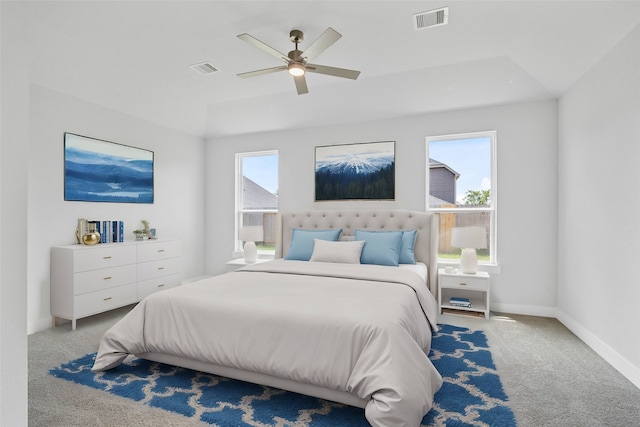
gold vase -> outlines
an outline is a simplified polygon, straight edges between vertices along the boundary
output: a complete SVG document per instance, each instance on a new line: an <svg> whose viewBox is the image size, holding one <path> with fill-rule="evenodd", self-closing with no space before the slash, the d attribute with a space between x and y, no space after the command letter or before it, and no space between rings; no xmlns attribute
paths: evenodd
<svg viewBox="0 0 640 427"><path fill-rule="evenodd" d="M82 236L82 240L83 244L88 245L94 245L101 242L100 233L97 232L96 228L94 223L90 223L88 227L88 233Z"/></svg>

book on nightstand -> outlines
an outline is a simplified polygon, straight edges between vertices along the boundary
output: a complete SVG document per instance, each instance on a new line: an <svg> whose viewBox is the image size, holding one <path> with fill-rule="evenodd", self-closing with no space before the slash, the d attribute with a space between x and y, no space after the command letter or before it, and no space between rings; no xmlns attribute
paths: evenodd
<svg viewBox="0 0 640 427"><path fill-rule="evenodd" d="M471 307L471 303L468 298L458 297L451 297L449 301L449 305L454 306L467 307Z"/></svg>

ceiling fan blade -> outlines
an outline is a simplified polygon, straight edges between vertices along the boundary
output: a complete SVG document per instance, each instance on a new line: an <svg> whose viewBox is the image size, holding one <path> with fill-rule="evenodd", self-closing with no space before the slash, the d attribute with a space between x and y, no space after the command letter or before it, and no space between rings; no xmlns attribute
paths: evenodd
<svg viewBox="0 0 640 427"><path fill-rule="evenodd" d="M303 74L302 76L298 76L294 77L294 81L296 86L296 88L298 95L300 95L308 93L308 89L305 77Z"/></svg>
<svg viewBox="0 0 640 427"><path fill-rule="evenodd" d="M319 36L301 55L306 58L307 61L311 61L339 39L343 36L337 32L330 27Z"/></svg>
<svg viewBox="0 0 640 427"><path fill-rule="evenodd" d="M286 63L290 62L288 56L280 52L261 41L250 35L246 33L244 33L237 36L237 37L246 42L271 55L281 60Z"/></svg>
<svg viewBox="0 0 640 427"><path fill-rule="evenodd" d="M281 66L279 67L275 67L247 72L239 74L237 74L238 77L245 78L253 77L268 74L275 72L286 70L287 70L287 66Z"/></svg>
<svg viewBox="0 0 640 427"><path fill-rule="evenodd" d="M359 71L353 70L326 66L314 64L308 64L306 67L306 71L338 77L356 80L361 72Z"/></svg>

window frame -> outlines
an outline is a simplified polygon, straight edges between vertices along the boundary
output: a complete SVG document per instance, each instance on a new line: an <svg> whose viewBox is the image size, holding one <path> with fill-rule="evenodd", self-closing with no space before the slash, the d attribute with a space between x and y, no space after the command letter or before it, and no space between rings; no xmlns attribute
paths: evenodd
<svg viewBox="0 0 640 427"><path fill-rule="evenodd" d="M497 144L497 131L493 130L491 131L480 131L476 132L431 136L425 137L426 151L426 197L425 199L426 211L438 214L445 213L461 213L486 212L490 213L489 252L490 257L489 261L479 260L477 264L488 266L498 266L497 220L498 214ZM491 162L490 170L491 176L491 204L487 207L466 207L444 208L432 208L430 205L430 163L429 146L430 142L482 138L488 138L490 139ZM443 264L456 264L460 261L447 259L438 257L438 263Z"/></svg>
<svg viewBox="0 0 640 427"><path fill-rule="evenodd" d="M243 208L243 158L273 155L278 156L278 185L279 183L279 153L277 149L273 150L266 150L245 152L235 153L235 200L234 209L235 213L234 230L234 257L239 257L244 255L242 242L239 237L239 232L242 225L243 214L248 213L279 213L279 204L277 209L247 210ZM258 250L258 256L274 256L276 250Z"/></svg>

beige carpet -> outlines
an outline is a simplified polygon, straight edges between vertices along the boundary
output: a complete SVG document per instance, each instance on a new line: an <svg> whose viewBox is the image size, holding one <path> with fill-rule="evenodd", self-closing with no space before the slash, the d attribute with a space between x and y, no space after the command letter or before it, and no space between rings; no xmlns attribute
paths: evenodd
<svg viewBox="0 0 640 427"><path fill-rule="evenodd" d="M604 361L556 320L538 317L494 315L490 320L444 315L441 322L483 330L487 336L502 381L519 426L587 426L640 427L640 390ZM68 361L97 350L98 341L104 332L132 307L125 308L79 320L77 330L72 332L69 323L29 336L29 426L191 426L200 424L178 415L143 405L87 387L80 386L48 375L48 370Z"/></svg>
<svg viewBox="0 0 640 427"><path fill-rule="evenodd" d="M485 331L497 369L519 426L604 427L640 427L640 390L555 319L528 316L493 314L491 319L469 319L458 316L443 316L440 321Z"/></svg>

